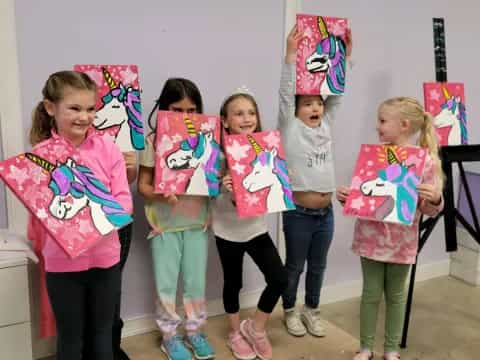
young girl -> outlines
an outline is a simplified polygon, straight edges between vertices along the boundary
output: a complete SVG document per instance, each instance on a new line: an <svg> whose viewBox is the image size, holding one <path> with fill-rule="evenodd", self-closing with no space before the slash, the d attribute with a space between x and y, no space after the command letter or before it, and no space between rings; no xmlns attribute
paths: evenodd
<svg viewBox="0 0 480 360"><path fill-rule="evenodd" d="M93 340L91 359L113 360L112 341L112 329L114 318L114 311L120 284L120 271L119 267L120 247L117 231L107 234L98 244L74 259L70 258L48 234L37 220L31 217L29 223L28 236L41 252L46 273L46 282L48 294L55 318L58 335L57 342L57 359L80 359L84 342L84 327L87 323ZM92 126L94 120L96 88L95 84L86 74L70 71L63 71L52 74L48 79L43 89L43 99L34 110L30 139L34 152L52 142L68 142L76 148L84 162L111 192L127 212L132 212L132 201L127 180L125 163L121 153L114 143L96 134Z"/></svg>
<svg viewBox="0 0 480 360"><path fill-rule="evenodd" d="M267 231L265 216L242 219L238 218L232 194L232 177L228 174L223 178L221 194L215 199L212 214L212 226L216 239L217 247L224 273L223 302L230 324L230 332L228 338L228 345L237 359L253 359L257 356L261 359L272 359L272 349L265 330L266 323L270 315L286 285L286 273L276 248ZM239 89L225 100L220 111L224 128L229 134L250 134L257 131L261 131L260 118L257 105L252 95L245 89ZM247 319L240 322L239 309L239 293L242 287L243 261L245 252L249 254L264 275L267 285L261 296L253 319Z"/></svg>
<svg viewBox="0 0 480 360"><path fill-rule="evenodd" d="M285 63L283 67L280 88L279 125L284 143L296 210L283 212L283 227L286 244L286 267L288 275L288 285L283 295L284 319L287 330L291 335L302 336L308 332L315 336L325 336L325 330L318 314L319 299L326 265L327 255L333 235L334 222L331 201L332 193L335 189L331 126L343 96L331 96L325 102L321 96L301 95L295 96L295 67L297 46L303 35L298 32L296 25L287 37ZM305 283L305 304L300 314L295 309L296 296L300 277L305 265L307 261L307 271ZM352 51L351 34L348 30L346 40L346 55L348 60Z"/></svg>
<svg viewBox="0 0 480 360"><path fill-rule="evenodd" d="M382 294L385 293L386 305L384 360L400 360L399 347L402 330L406 292L405 283L411 264L415 263L417 252L419 219L421 213L430 216L436 216L443 208L442 191L442 177L440 161L438 155L437 140L431 115L426 112L416 99L405 97L397 97L385 101L379 106L377 125L377 130L380 142L401 146L412 144L415 136L420 132L418 145L429 150L426 161L422 184L417 186L419 197L418 209L412 226L408 226L360 219L356 220L352 249L361 259L363 286L360 314L360 332L361 350L353 360L368 360L373 358L373 349L378 309ZM348 187L338 187L337 198L343 205L350 191Z"/></svg>
<svg viewBox="0 0 480 360"><path fill-rule="evenodd" d="M196 85L187 79L173 78L166 81L158 100L149 117L149 124L153 131L147 138L145 150L140 153L138 187L138 191L145 199L145 209L147 218L152 228L150 235L157 295L157 324L163 335L162 350L170 360L187 360L192 358L191 353L185 346L190 347L197 359L209 359L215 356L213 349L201 331L201 327L206 320L205 285L207 260L208 238L206 230L208 214L208 198L197 196L176 196L172 194L154 194L155 150L155 128L150 121L156 109L188 113L202 113L203 108L201 95ZM177 279L181 271L183 278L183 300L185 315L186 340L177 333L177 328L183 321L177 313L175 304L177 289Z"/></svg>

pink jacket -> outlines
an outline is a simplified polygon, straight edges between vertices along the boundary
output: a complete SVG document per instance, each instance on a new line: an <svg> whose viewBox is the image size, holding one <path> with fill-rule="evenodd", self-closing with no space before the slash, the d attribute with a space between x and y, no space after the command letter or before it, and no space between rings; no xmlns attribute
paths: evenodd
<svg viewBox="0 0 480 360"><path fill-rule="evenodd" d="M435 216L443 209L443 197L441 203L435 206L425 201L420 201L418 205L414 220L411 226L361 219L356 220L354 232L354 238L352 248L353 252L360 256L381 262L403 264L411 264L415 263L418 249L418 232L420 215ZM423 178L423 183L435 183L435 178L432 157L427 156Z"/></svg>
<svg viewBox="0 0 480 360"><path fill-rule="evenodd" d="M34 249L40 258L41 286L41 313L43 318L41 332L43 336L53 335L54 331L46 289L44 272L73 272L82 271L97 267L102 268L108 268L119 262L120 254L120 245L117 232L115 231L107 235L96 245L72 260L48 233L37 219L31 215L29 222L27 234L29 239L33 242ZM117 146L111 141L97 134L93 128L88 132L85 140L77 148L84 163L94 172L96 176L111 192L127 212L132 213L132 199L126 175L126 168L122 154ZM52 137L35 146L32 150L33 153L48 142L57 140L68 141L52 131Z"/></svg>

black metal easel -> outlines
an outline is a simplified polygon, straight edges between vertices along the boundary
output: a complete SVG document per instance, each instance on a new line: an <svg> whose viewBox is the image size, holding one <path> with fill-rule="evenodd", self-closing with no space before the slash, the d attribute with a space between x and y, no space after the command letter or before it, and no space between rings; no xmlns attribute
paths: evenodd
<svg viewBox="0 0 480 360"><path fill-rule="evenodd" d="M463 167L462 162L473 162L480 161L480 145L459 145L457 146L445 146L440 148L440 155L442 162L442 168L446 177L446 181L443 194L444 198L444 209L437 217L424 220L422 216L419 228L419 239L418 252L419 254L441 216L444 215L444 221L446 245L446 252L457 251L456 220L459 220L474 239L480 244L480 230L479 221L474 206L470 190ZM445 45L444 18L434 18L433 23L436 81L441 82L447 82ZM464 187L467 199L474 223L474 227L467 222L462 214L456 208L454 202L453 175L452 167L453 163L457 163L459 168L460 175L460 179ZM407 300L402 338L400 346L406 348L409 324L413 295L416 272L417 262L412 266Z"/></svg>

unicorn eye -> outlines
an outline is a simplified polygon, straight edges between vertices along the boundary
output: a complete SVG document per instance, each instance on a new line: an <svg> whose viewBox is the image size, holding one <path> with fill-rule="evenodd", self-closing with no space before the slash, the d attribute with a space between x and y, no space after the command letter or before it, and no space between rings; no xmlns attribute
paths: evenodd
<svg viewBox="0 0 480 360"><path fill-rule="evenodd" d="M121 108L120 107L119 105L112 105L112 108L117 109Z"/></svg>
<svg viewBox="0 0 480 360"><path fill-rule="evenodd" d="M386 185L383 183L376 183L376 186L379 187L383 187Z"/></svg>

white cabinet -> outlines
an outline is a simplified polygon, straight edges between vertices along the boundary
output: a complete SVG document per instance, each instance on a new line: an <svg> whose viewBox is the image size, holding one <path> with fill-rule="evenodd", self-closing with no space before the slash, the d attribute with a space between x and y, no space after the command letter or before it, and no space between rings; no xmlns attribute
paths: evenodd
<svg viewBox="0 0 480 360"><path fill-rule="evenodd" d="M0 360L32 360L31 322L30 318L29 297L29 290L27 261L20 252L18 257L0 258Z"/></svg>

